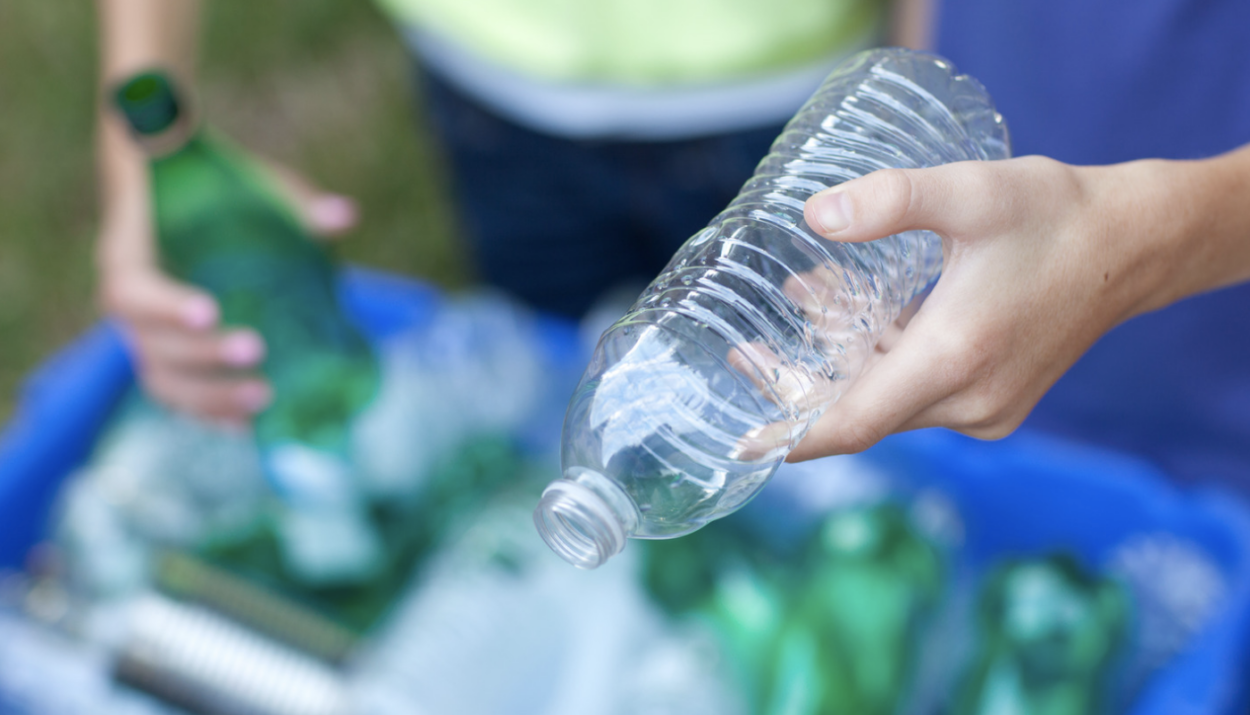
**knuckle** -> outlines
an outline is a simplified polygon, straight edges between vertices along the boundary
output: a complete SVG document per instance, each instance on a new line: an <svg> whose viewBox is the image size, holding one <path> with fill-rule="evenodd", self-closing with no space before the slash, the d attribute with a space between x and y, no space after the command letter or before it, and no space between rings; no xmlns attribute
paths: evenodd
<svg viewBox="0 0 1250 715"><path fill-rule="evenodd" d="M996 167L988 166L988 162L970 162L959 168L958 181L964 194L969 196L986 197L995 196L1001 187L1001 179L998 175Z"/></svg>
<svg viewBox="0 0 1250 715"><path fill-rule="evenodd" d="M991 212L998 202L993 198L1000 195L1003 187L1003 177L998 162L966 161L944 166L943 177L952 190L956 189L965 204L970 204L977 213Z"/></svg>
<svg viewBox="0 0 1250 715"><path fill-rule="evenodd" d="M997 419L986 423L967 427L958 430L962 433L980 440L994 441L1009 437L1020 425L1023 419Z"/></svg>
<svg viewBox="0 0 1250 715"><path fill-rule="evenodd" d="M139 378L141 383L150 396L165 404L173 406L177 404L180 394L175 381L169 373L163 370L155 369L141 361L140 366Z"/></svg>
<svg viewBox="0 0 1250 715"><path fill-rule="evenodd" d="M913 210L917 195L910 172L900 169L887 169L875 173L874 194L873 199L879 208L877 213L892 225L896 225L906 223Z"/></svg>
<svg viewBox="0 0 1250 715"><path fill-rule="evenodd" d="M1032 172L1047 172L1056 173L1065 170L1067 165L1052 158L1040 155L1029 155L1018 159L1020 166Z"/></svg>
<svg viewBox="0 0 1250 715"><path fill-rule="evenodd" d="M205 408L203 395L194 382L176 371L162 366L154 366L141 371L140 380L148 394L159 402L177 411L192 414L205 414Z"/></svg>
<svg viewBox="0 0 1250 715"><path fill-rule="evenodd" d="M124 323L126 341L141 377L146 379L147 375L160 367L160 351L149 331L137 328L132 323Z"/></svg>
<svg viewBox="0 0 1250 715"><path fill-rule="evenodd" d="M949 202L958 197L958 206L943 207L950 214L946 218L947 230L958 234L978 236L997 231L1005 211L1012 210L1012 197L1019 192L1005 190L1006 175L1001 162L967 161L938 167L940 179L945 185L944 195Z"/></svg>
<svg viewBox="0 0 1250 715"><path fill-rule="evenodd" d="M838 452L844 454L855 454L865 451L877 443L884 435L863 416L855 415L846 415L838 440Z"/></svg>
<svg viewBox="0 0 1250 715"><path fill-rule="evenodd" d="M980 429L989 427L998 423L1003 412L1004 407L996 396L983 389L974 389L962 399L962 403L960 407L960 420L963 427L974 429Z"/></svg>
<svg viewBox="0 0 1250 715"><path fill-rule="evenodd" d="M1001 180L1014 183L1015 194L1035 196L1041 187L1046 187L1044 193L1051 196L1052 200L1071 204L1082 199L1082 185L1073 166L1045 156L1029 155L1012 161L1019 162L1012 166L1013 171L1002 170L1004 174Z"/></svg>
<svg viewBox="0 0 1250 715"><path fill-rule="evenodd" d="M136 341L141 360L149 364L152 368L161 370L163 373L172 371L187 362L184 350L180 341L174 336L167 335L148 329L139 329L134 331Z"/></svg>
<svg viewBox="0 0 1250 715"><path fill-rule="evenodd" d="M128 294L123 284L115 281L106 281L99 287L98 298L101 306L107 313L124 316L129 305Z"/></svg>
<svg viewBox="0 0 1250 715"><path fill-rule="evenodd" d="M933 345L931 349L940 371L936 378L945 389L946 394L956 394L973 389L987 379L992 363L990 359L990 353L984 344L956 329L935 332L931 337Z"/></svg>
<svg viewBox="0 0 1250 715"><path fill-rule="evenodd" d="M958 409L958 431L978 439L991 440L1001 439L1013 433L1022 423L1027 412L1023 413L1015 407L1017 400L1013 397L992 389L981 387L971 391L962 397Z"/></svg>

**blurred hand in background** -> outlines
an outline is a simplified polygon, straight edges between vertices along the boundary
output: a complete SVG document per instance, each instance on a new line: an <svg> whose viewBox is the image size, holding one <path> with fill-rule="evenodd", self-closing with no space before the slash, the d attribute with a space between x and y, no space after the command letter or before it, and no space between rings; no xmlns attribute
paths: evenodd
<svg viewBox="0 0 1250 715"><path fill-rule="evenodd" d="M140 380L149 394L170 406L191 414L230 423L241 423L267 405L271 398L270 388L255 371L265 357L265 344L256 330L224 328L220 323L220 311L214 298L205 290L173 279L162 270L153 252L155 242L150 211L127 210L125 204L107 209L99 240L101 303L106 312L122 321L128 341L137 359ZM318 190L299 175L283 167L272 165L276 185L284 191L309 230L318 237L335 238L354 227L358 209L351 198Z"/></svg>
<svg viewBox="0 0 1250 715"><path fill-rule="evenodd" d="M148 0L101 0L99 4L103 48L99 154L102 189L103 217L98 243L101 303L107 312L121 321L136 358L140 381L150 395L174 408L197 416L238 424L265 408L272 396L270 388L256 372L266 353L262 338L252 329L229 329L220 324L220 309L210 293L173 279L161 269L156 253L146 161L107 102L112 85L138 71L155 67L170 68L185 79L193 75L194 45L199 8L195 1L155 2ZM322 191L291 169L269 163L274 183L287 197L313 235L333 238L351 229L357 222L357 206L350 198Z"/></svg>

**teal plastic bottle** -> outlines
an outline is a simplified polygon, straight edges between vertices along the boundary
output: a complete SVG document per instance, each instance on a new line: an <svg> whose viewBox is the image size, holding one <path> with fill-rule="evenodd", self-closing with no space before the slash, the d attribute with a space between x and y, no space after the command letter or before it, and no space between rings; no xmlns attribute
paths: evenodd
<svg viewBox="0 0 1250 715"><path fill-rule="evenodd" d="M979 605L979 653L965 677L953 713L957 715L992 715L996 713L1018 713L1022 715L1094 715L1108 711L1107 687L1117 653L1123 645L1129 624L1131 602L1125 589L1112 580L1090 572L1065 553L1016 561L1002 564L986 583Z"/></svg>
<svg viewBox="0 0 1250 715"><path fill-rule="evenodd" d="M840 510L826 517L797 554L771 555L751 536L735 529L733 519L714 523L682 539L650 543L643 576L650 595L671 615L690 615L711 625L719 637L752 713L759 715L890 715L899 711L909 695L924 627L942 596L947 570L940 550L920 533L900 504L885 502Z"/></svg>
<svg viewBox="0 0 1250 715"><path fill-rule="evenodd" d="M335 265L327 253L304 228L263 171L243 153L198 128L184 111L170 78L159 72L148 72L130 78L116 90L114 100L149 156L155 225L162 267L171 275L209 291L219 302L224 325L255 328L265 340L267 353L262 370L274 389L274 401L255 421L254 428L270 480L285 506L278 529L289 569L311 581L357 580L372 573L380 560L380 544L369 523L351 471L351 421L378 391L379 371L370 347L341 311L334 290Z"/></svg>

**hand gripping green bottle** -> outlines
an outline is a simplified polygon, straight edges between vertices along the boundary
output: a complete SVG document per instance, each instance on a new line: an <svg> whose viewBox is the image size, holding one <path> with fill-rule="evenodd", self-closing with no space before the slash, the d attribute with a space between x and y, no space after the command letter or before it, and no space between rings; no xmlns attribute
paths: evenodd
<svg viewBox="0 0 1250 715"><path fill-rule="evenodd" d="M303 580L317 582L351 581L369 577L381 560L381 545L365 515L364 505L353 483L350 454L350 420L374 397L379 381L377 365L368 345L340 311L334 292L335 267L324 249L310 236L258 166L244 154L198 129L183 109L169 77L157 71L133 76L116 90L114 100L149 157L155 225L162 265L169 274L208 290L219 303L224 324L255 328L264 338L268 352L262 370L275 390L272 404L255 420L255 432L269 478L284 504L278 530L286 566Z"/></svg>
<svg viewBox="0 0 1250 715"><path fill-rule="evenodd" d="M1129 599L1124 589L1113 581L1089 573L1068 555L1054 555L1041 559L1020 560L1002 565L988 580L979 605L980 636L978 654L963 683L954 712L960 715L992 715L998 713L1018 713L1022 715L1093 715L1106 711L1106 684L1113 659L1127 632Z"/></svg>

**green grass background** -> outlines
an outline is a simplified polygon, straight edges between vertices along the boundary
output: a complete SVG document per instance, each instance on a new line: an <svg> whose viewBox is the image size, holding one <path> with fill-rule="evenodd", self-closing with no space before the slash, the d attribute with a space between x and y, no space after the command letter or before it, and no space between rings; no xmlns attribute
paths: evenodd
<svg viewBox="0 0 1250 715"><path fill-rule="evenodd" d="M200 68L201 105L209 121L245 146L293 167L324 187L354 196L362 205L362 224L340 248L345 259L425 278L452 288L465 283L466 275L437 154L412 93L410 62L394 30L370 3L357 0L269 0L246 2L209 0L206 7ZM93 250L98 214L93 153L93 132L97 69L95 6L90 0L0 0L0 422L11 415L23 375L97 319Z"/></svg>

